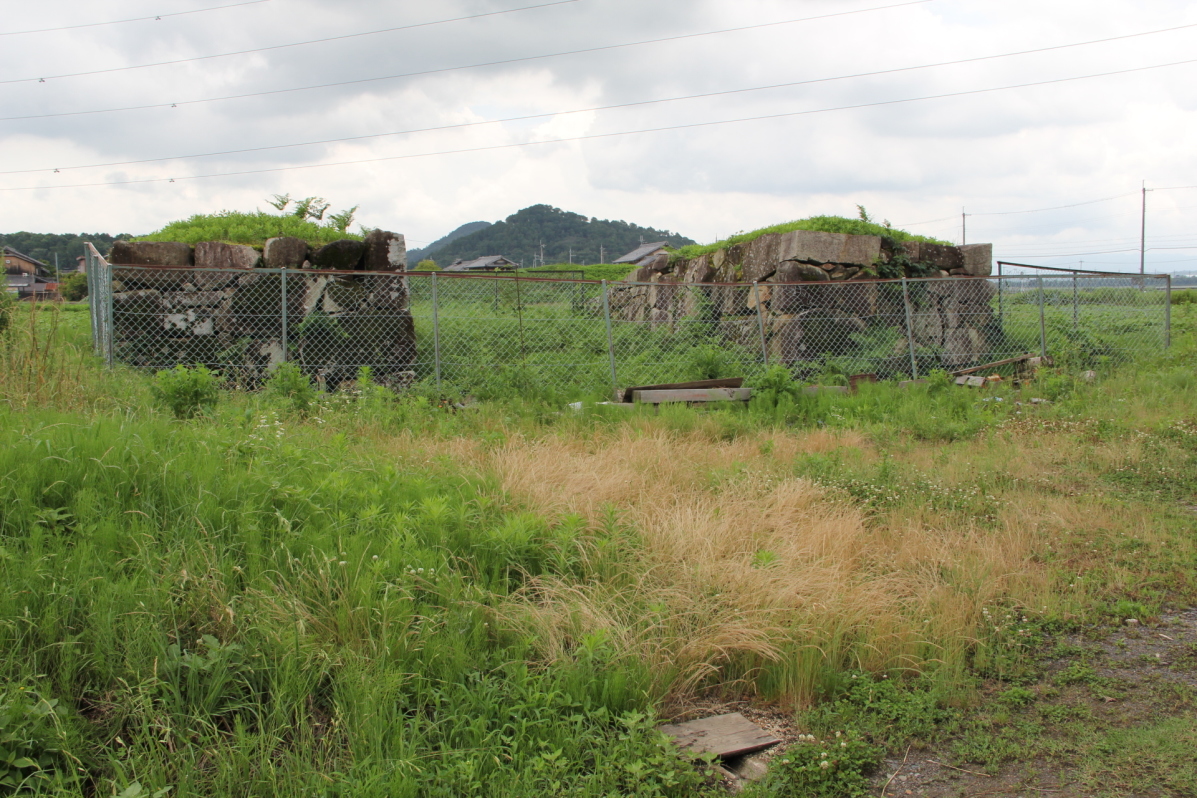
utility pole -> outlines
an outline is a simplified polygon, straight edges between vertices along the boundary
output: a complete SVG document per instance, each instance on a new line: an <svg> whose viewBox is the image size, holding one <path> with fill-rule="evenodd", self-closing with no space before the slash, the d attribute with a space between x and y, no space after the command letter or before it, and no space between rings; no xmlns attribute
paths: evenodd
<svg viewBox="0 0 1197 798"><path fill-rule="evenodd" d="M570 265L573 265L572 254L572 245L569 249L569 261Z"/></svg>
<svg viewBox="0 0 1197 798"><path fill-rule="evenodd" d="M540 261L540 265L543 267L545 265L544 256L544 246L543 241L540 241L540 253L539 257Z"/></svg>
<svg viewBox="0 0 1197 798"><path fill-rule="evenodd" d="M600 264L605 263L604 250L603 246L600 242L600 257L599 262Z"/></svg>
<svg viewBox="0 0 1197 798"><path fill-rule="evenodd" d="M962 214L961 212L962 222L962 235L961 244L964 245L967 243L966 234L966 219L968 214L964 213L964 208L962 208Z"/></svg>
<svg viewBox="0 0 1197 798"><path fill-rule="evenodd" d="M1145 230L1146 208L1146 195L1148 190L1145 187L1145 179L1142 183L1141 216L1140 258L1140 273L1142 276L1145 272Z"/></svg>

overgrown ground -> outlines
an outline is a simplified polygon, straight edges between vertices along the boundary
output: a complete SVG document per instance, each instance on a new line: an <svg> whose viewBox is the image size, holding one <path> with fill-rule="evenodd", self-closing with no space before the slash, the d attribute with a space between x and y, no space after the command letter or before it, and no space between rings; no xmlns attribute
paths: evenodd
<svg viewBox="0 0 1197 798"><path fill-rule="evenodd" d="M760 795L904 795L1197 795L1193 607L1197 602L1197 339L1193 304L1174 307L1175 345L1168 355L1085 382L1064 368L1027 387L982 395L939 382L909 391L871 385L855 396L804 397L746 409L570 412L532 402L455 409L425 395L399 399L366 384L299 409L283 396L226 394L210 414L180 422L155 405L145 376L99 369L87 352L85 312L15 312L0 371L0 790L62 795L349 796L695 795L725 790L707 764L685 761L652 728L710 702L746 702L812 736L775 755Z"/></svg>

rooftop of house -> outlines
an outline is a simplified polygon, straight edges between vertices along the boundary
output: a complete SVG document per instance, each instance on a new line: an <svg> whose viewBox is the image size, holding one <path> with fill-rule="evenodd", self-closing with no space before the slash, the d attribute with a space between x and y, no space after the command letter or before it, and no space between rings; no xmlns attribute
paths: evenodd
<svg viewBox="0 0 1197 798"><path fill-rule="evenodd" d="M448 266L444 271L469 271L491 269L516 265L513 262L503 256L495 255L491 256L485 256L467 261L459 260Z"/></svg>
<svg viewBox="0 0 1197 798"><path fill-rule="evenodd" d="M626 254L613 262L614 264L629 263L635 263L647 256L656 252L665 246L667 242L657 242L653 243L644 243L634 250Z"/></svg>
<svg viewBox="0 0 1197 798"><path fill-rule="evenodd" d="M36 267L43 270L50 270L48 265L36 259L22 253L9 246L3 246L2 251L4 256L9 257L18 258L32 264Z"/></svg>

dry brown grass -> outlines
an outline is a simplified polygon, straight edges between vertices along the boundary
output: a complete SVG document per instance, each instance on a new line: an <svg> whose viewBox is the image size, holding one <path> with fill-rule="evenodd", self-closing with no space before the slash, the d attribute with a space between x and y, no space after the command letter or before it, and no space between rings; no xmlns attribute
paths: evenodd
<svg viewBox="0 0 1197 798"><path fill-rule="evenodd" d="M600 633L617 654L648 663L660 692L676 697L714 686L762 693L801 703L811 698L827 668L858 667L871 670L921 668L934 659L957 667L977 637L984 608L1012 601L1046 607L1052 579L1030 556L1040 544L1038 513L1006 513L999 532L946 518L917 504L871 518L858 505L793 475L792 461L800 454L846 450L866 461L877 456L863 437L853 432L761 432L725 442L705 428L678 434L651 420L638 420L607 431L529 438L513 435L503 447L488 448L466 438L426 444L495 477L522 504L549 517L580 515L600 538L613 515L637 534L636 554L615 577L584 581L538 578L506 605L506 621L535 640L547 661L570 657L582 638Z"/></svg>

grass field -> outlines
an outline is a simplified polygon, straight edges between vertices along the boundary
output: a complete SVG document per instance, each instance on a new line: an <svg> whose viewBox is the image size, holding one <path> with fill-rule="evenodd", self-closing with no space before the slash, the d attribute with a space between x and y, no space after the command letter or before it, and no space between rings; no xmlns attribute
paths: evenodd
<svg viewBox="0 0 1197 798"><path fill-rule="evenodd" d="M159 796L684 796L725 792L709 765L680 757L653 726L715 701L764 708L819 742L799 742L775 757L757 795L878 795L897 762L930 761L981 786L935 782L917 794L1062 795L1195 795L1192 750L1197 724L1197 644L1175 631L1197 599L1197 304L1173 307L1174 345L1168 353L1082 381L1075 370L1046 371L1029 388L978 393L939 381L908 391L883 383L852 396L824 395L722 410L567 411L547 401L494 402L460 410L427 394L402 398L368 387L320 397L306 411L271 395L222 394L214 410L181 422L155 404L148 376L101 369L90 355L87 314L75 307L14 310L0 364L0 794ZM1154 635L1182 641L1158 658Z"/></svg>

